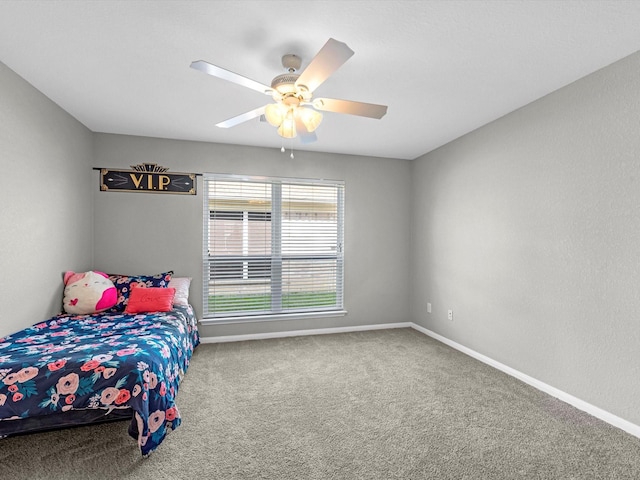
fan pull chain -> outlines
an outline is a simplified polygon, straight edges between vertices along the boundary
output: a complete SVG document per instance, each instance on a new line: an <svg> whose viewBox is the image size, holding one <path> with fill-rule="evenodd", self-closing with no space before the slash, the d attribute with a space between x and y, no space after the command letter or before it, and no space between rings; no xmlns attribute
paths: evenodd
<svg viewBox="0 0 640 480"><path fill-rule="evenodd" d="M293 139L291 139L291 144L290 149L291 147L290 154L290 158L292 159L296 158L294 157L293 146ZM280 150L283 154L286 151L284 145L282 145Z"/></svg>

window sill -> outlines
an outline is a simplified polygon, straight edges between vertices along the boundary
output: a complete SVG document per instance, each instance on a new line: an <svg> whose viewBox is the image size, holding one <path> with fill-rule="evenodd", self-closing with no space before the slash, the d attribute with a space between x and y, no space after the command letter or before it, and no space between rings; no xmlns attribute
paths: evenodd
<svg viewBox="0 0 640 480"><path fill-rule="evenodd" d="M203 325L215 325L228 324L271 321L294 320L314 318L323 318L344 316L348 314L346 310L335 310L333 311L326 311L310 312L283 314L265 315L242 316L234 317L206 318L202 319L199 323Z"/></svg>

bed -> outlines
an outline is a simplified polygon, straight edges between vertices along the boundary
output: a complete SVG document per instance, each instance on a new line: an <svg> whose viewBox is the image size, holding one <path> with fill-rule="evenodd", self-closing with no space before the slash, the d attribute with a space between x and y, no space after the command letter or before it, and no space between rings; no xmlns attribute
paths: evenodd
<svg viewBox="0 0 640 480"><path fill-rule="evenodd" d="M106 312L83 314L62 313L0 340L0 438L13 435L114 419L130 418L128 432L138 443L142 454L146 456L157 448L169 432L180 425L181 417L175 401L181 380L186 372L194 349L199 343L197 323L192 306L183 301L166 311L131 313L117 309ZM128 300L131 285L141 277L123 277L131 280L118 287L118 301ZM164 278L165 288L169 277L164 273Z"/></svg>

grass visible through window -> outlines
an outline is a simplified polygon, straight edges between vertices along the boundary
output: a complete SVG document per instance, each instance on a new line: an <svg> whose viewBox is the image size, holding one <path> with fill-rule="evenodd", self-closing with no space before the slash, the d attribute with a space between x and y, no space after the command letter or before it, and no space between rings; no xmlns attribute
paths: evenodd
<svg viewBox="0 0 640 480"><path fill-rule="evenodd" d="M265 310L271 310L271 295L210 295L208 301L208 308L210 312L220 313L221 312L235 312ZM282 295L282 309L291 309L315 307L323 307L336 305L336 292L297 292Z"/></svg>

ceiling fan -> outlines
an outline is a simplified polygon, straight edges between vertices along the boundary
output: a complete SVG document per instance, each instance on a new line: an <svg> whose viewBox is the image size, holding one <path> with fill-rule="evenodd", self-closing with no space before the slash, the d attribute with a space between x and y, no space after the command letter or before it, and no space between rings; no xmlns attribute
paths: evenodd
<svg viewBox="0 0 640 480"><path fill-rule="evenodd" d="M313 98L314 91L355 53L345 44L330 38L302 73L298 73L302 63L301 58L293 54L287 54L282 57L282 63L287 73L276 76L268 86L220 67L201 60L192 62L190 67L216 77L232 82L271 96L275 103L271 103L216 124L220 128L228 128L263 115L270 124L276 127L279 135L285 138L293 138L299 135L303 143L310 143L317 139L315 131L322 120L322 114L318 111L324 111L349 114L379 119L386 114L388 106L328 98Z"/></svg>

